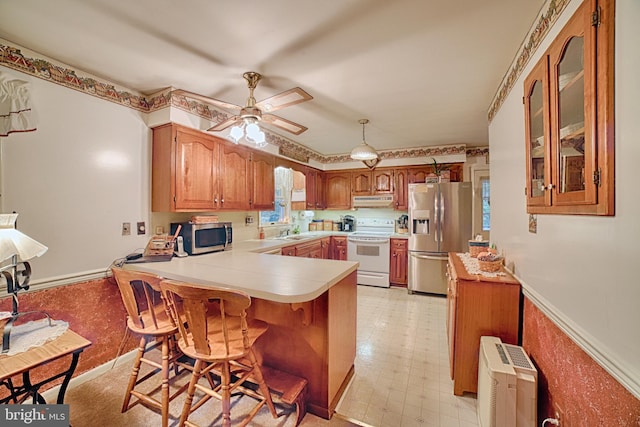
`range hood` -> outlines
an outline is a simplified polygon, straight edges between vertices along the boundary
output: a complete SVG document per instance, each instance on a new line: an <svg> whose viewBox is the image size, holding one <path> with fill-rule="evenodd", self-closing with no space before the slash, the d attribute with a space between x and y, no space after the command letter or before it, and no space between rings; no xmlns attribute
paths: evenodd
<svg viewBox="0 0 640 427"><path fill-rule="evenodd" d="M354 196L352 205L354 208L363 207L390 207L393 202L393 195L384 195L380 196Z"/></svg>

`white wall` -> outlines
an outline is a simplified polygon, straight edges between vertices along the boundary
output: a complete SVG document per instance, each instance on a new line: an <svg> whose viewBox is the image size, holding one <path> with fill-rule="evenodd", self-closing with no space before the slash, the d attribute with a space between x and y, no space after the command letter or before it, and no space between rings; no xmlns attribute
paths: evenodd
<svg viewBox="0 0 640 427"><path fill-rule="evenodd" d="M32 105L39 119L37 132L15 133L0 139L2 154L0 166L2 189L0 212L19 212L17 224L20 230L49 247L48 252L31 262L35 281L107 268L113 260L144 246L148 237L135 235L135 222L142 221L149 223L149 173L150 134L142 113L0 66L0 71L18 79L31 81ZM132 222L132 236L121 237L121 222Z"/></svg>
<svg viewBox="0 0 640 427"><path fill-rule="evenodd" d="M636 0L616 0L615 144L616 212L614 217L559 215L538 215L538 234L529 234L524 191L525 183L525 137L523 103L523 80L581 1L574 0L567 8L526 68L489 127L492 207L491 228L492 241L505 253L507 260L531 297L579 344L635 395L640 396L640 281L637 267L640 250L640 191L638 187L637 163L640 158L640 127L638 99L640 95L640 81L637 77L640 66L640 56L637 43L640 38L640 3Z"/></svg>

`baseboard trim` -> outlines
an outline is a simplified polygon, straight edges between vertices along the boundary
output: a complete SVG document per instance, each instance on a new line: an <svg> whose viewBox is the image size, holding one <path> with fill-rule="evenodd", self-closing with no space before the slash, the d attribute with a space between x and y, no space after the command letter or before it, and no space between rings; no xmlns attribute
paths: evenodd
<svg viewBox="0 0 640 427"><path fill-rule="evenodd" d="M129 352L122 355L116 359L107 362L81 374L71 379L68 387L67 392L72 389L86 382L94 379L106 373L114 368L124 364L131 365L138 350L137 348ZM56 402L61 385L58 385L42 393L42 395L47 402Z"/></svg>

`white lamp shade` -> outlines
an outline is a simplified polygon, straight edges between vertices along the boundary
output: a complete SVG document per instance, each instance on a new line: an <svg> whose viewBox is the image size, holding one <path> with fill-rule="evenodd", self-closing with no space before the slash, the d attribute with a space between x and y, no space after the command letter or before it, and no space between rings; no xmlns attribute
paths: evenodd
<svg viewBox="0 0 640 427"><path fill-rule="evenodd" d="M0 261L6 260L14 255L18 256L19 261L27 261L33 258L43 255L48 249L48 248L35 240L29 237L15 228L15 224L18 214L0 214Z"/></svg>
<svg viewBox="0 0 640 427"><path fill-rule="evenodd" d="M233 126L231 130L230 135L234 140L237 143L244 135L244 124L240 125Z"/></svg>
<svg viewBox="0 0 640 427"><path fill-rule="evenodd" d="M351 152L350 157L355 160L372 160L378 158L378 154L375 149L370 146L364 141L360 145L356 146Z"/></svg>

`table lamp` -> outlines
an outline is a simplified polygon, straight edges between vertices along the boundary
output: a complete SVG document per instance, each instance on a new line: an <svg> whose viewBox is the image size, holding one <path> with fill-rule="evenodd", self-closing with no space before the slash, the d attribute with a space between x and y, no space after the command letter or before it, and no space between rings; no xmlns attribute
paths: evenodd
<svg viewBox="0 0 640 427"><path fill-rule="evenodd" d="M9 352L10 336L13 323L20 316L32 313L40 313L46 316L51 327L51 319L47 313L41 311L18 313L18 291L23 290L28 290L31 273L31 267L27 261L33 258L38 257L45 253L49 248L27 236L15 228L17 213L12 214L0 214L0 264L9 259L9 263L0 267L0 274L7 283L7 293L12 295L13 302L11 313L0 320L0 325L5 322L2 340L2 353Z"/></svg>

